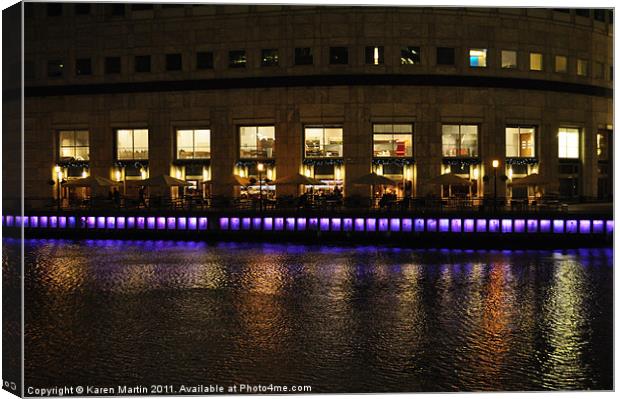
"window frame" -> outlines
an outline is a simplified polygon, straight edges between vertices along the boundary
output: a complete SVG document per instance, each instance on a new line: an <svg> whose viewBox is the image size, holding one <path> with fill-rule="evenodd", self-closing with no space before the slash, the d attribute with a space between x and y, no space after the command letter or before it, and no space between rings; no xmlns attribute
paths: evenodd
<svg viewBox="0 0 620 399"><path fill-rule="evenodd" d="M487 48L469 48L468 51L468 66L475 69L482 68L488 68L489 66L489 49ZM476 52L474 51L482 52L484 55L484 65L473 65L472 62L472 52ZM479 60L481 59L477 56L473 55L474 57L478 57L478 61Z"/></svg>
<svg viewBox="0 0 620 399"><path fill-rule="evenodd" d="M538 126L534 125L526 124L509 124L505 126L505 138L506 136L505 145L505 158L536 158L538 153L537 147L538 137ZM533 155L529 156L523 156L521 153L521 129L533 129L533 142L532 147ZM507 139L508 133L507 129L510 128L515 129L519 129L518 136L517 151L518 155L508 155L507 146L508 141Z"/></svg>
<svg viewBox="0 0 620 399"><path fill-rule="evenodd" d="M347 46L329 46L329 65L349 65L349 50ZM337 53L339 51L344 51L341 55L340 53L341 59Z"/></svg>
<svg viewBox="0 0 620 399"><path fill-rule="evenodd" d="M228 55L228 67L234 69L243 69L247 67L248 61L247 57L247 53L245 49L238 49L236 50L229 50ZM234 58L235 55L243 58L243 62L239 62L233 61L235 57Z"/></svg>
<svg viewBox="0 0 620 399"><path fill-rule="evenodd" d="M384 65L385 61L385 46L365 46L364 55L364 61L365 65L375 66L379 66ZM377 56L375 60L375 50L377 52ZM369 62L370 59L373 62Z"/></svg>
<svg viewBox="0 0 620 399"><path fill-rule="evenodd" d="M559 160L577 161L581 159L581 144L582 128L578 127L570 126L560 126L558 129L558 151L557 155ZM560 145L560 134L568 132L562 132L563 128L565 130L576 130L577 136L577 156L575 157L566 156L561 156L561 151L562 147ZM565 154L568 154L568 146L564 146ZM575 132L570 132L573 133Z"/></svg>
<svg viewBox="0 0 620 399"><path fill-rule="evenodd" d="M436 50L436 65L441 66L455 66L456 64L456 49L453 47L437 47ZM443 52L447 50L451 50L451 63L440 62L440 59L446 56L446 54L441 54L441 57L440 56L440 52Z"/></svg>
<svg viewBox="0 0 620 399"><path fill-rule="evenodd" d="M81 129L58 129L57 133L58 153L57 151L58 160L61 161L65 158L71 158L76 161L83 162L90 162L90 133L89 129ZM86 132L88 140L88 145L84 146L80 146L76 145L76 132ZM61 138L62 134L67 132L73 133L73 145L65 146L62 145L62 140ZM82 160L78 160L75 155L78 148L87 148L87 159ZM73 148L74 157L70 157L62 156L62 152L63 148Z"/></svg>
<svg viewBox="0 0 620 399"><path fill-rule="evenodd" d="M302 154L304 159L339 159L344 158L344 125L340 124L308 124L303 126ZM322 151L324 151L325 145L325 129L341 129L341 139L342 143L340 144L341 148L340 152L342 152L337 156L307 156L306 140L307 134L306 129L323 129L323 141L324 143L320 149Z"/></svg>
<svg viewBox="0 0 620 399"><path fill-rule="evenodd" d="M183 70L183 57L182 53L168 53L166 54L165 55L165 63L166 71L169 72L179 72ZM171 68L171 66L177 66L176 64L177 60L179 64L178 64L178 68ZM176 58L178 57L178 61Z"/></svg>
<svg viewBox="0 0 620 399"><path fill-rule="evenodd" d="M243 160L255 160L259 161L264 160L274 160L276 156L277 145L276 140L276 125L267 123L268 124L245 124L237 126L238 150L238 159ZM241 132L242 128L255 128L255 137L256 143L255 147L242 147L245 148L254 148L257 152L259 147L258 144L258 127L272 127L274 132L272 152L271 157L258 157L260 156L252 157L241 157L242 153Z"/></svg>
<svg viewBox="0 0 620 399"><path fill-rule="evenodd" d="M312 47L295 47L293 57L294 55L294 66L303 66L314 65L314 53ZM309 54L297 54L302 52L302 50L308 50ZM310 61L308 62L298 62L303 60Z"/></svg>
<svg viewBox="0 0 620 399"><path fill-rule="evenodd" d="M83 58L77 58L75 61L75 75L78 76L89 76L93 74L92 67L92 59L87 57ZM85 73L86 72L80 73L80 70L79 63L85 61L89 62L88 63L88 71L89 72Z"/></svg>
<svg viewBox="0 0 620 399"><path fill-rule="evenodd" d="M529 54L529 63L528 67L529 71L537 72L541 72L545 70L544 65L544 55L542 52L530 51ZM540 69L534 69L533 66L533 57L535 56L540 56Z"/></svg>
<svg viewBox="0 0 620 399"><path fill-rule="evenodd" d="M108 56L104 58L104 74L107 75L120 75L122 72L122 58L119 56ZM112 66L111 62L118 60L118 72L115 71L111 72L110 70Z"/></svg>
<svg viewBox="0 0 620 399"><path fill-rule="evenodd" d="M199 70L210 70L214 69L214 55L213 51L196 51L196 69ZM206 66L200 66L203 65L200 58L204 56L205 58L206 59L202 61L205 61L204 65L208 65Z"/></svg>
<svg viewBox="0 0 620 399"><path fill-rule="evenodd" d="M211 131L210 127L175 127L174 132L175 132L174 153L175 160L180 161L194 161L192 160L200 161L211 160ZM188 158L179 158L179 141L178 137L179 131L192 131L192 156ZM204 131L204 130L208 131L209 139L209 147L208 151L209 155L208 157L195 157L196 149L196 131Z"/></svg>
<svg viewBox="0 0 620 399"><path fill-rule="evenodd" d="M480 131L481 123L457 123L447 122L445 123L441 123L441 153L443 158L457 159L480 158ZM461 152L461 143L462 139L461 126L476 126L476 155L449 155L445 155L444 150L444 136L443 127L446 126L459 126L459 138L456 149L457 154Z"/></svg>
<svg viewBox="0 0 620 399"><path fill-rule="evenodd" d="M555 55L554 58L554 72L557 73L566 74L568 71L568 56L559 54L561 55ZM562 70L558 69L558 59L562 59L563 57L564 61L564 69Z"/></svg>
<svg viewBox="0 0 620 399"><path fill-rule="evenodd" d="M421 53L421 46L401 46L400 51L400 65L420 65L422 64ZM411 63L405 62L405 58L404 56L406 50L407 52L407 57L409 57L410 56L412 51L417 52L417 63L415 57L412 59ZM411 50L414 49L416 50Z"/></svg>
<svg viewBox="0 0 620 399"><path fill-rule="evenodd" d="M268 48L266 49L261 49L261 67L275 67L279 66L279 49L277 48ZM274 52L275 54L275 61L268 62L267 63L265 58L266 56L266 52Z"/></svg>
<svg viewBox="0 0 620 399"><path fill-rule="evenodd" d="M500 52L500 65L501 69L509 69L507 70L514 69L518 69L518 50L502 49ZM510 66L504 66L504 53L510 53L514 54L514 65L511 64Z"/></svg>
<svg viewBox="0 0 620 399"><path fill-rule="evenodd" d="M373 158L382 159L408 159L414 157L414 134L415 124L412 122L404 122L400 123L396 122L392 123L385 123L377 122L372 124L371 132L372 136L372 145L371 154ZM393 139L395 135L396 136L403 136L405 135L410 136L410 142L411 154L407 156L407 149L405 146L405 155L400 156L398 155L391 155L385 156L375 155L375 135L391 135ZM406 125L411 127L411 133L394 133L393 128L397 125ZM392 133L379 133L375 132L375 127L381 125L387 125L392 126Z"/></svg>
<svg viewBox="0 0 620 399"><path fill-rule="evenodd" d="M152 70L152 60L150 55L138 55L134 56L134 72L137 73L150 73ZM144 70L142 70L142 66L139 67L140 64L148 59L148 68L144 68Z"/></svg>
<svg viewBox="0 0 620 399"><path fill-rule="evenodd" d="M133 127L129 128L114 128L114 144L115 146L114 157L116 161L148 161L150 154L150 130L146 127ZM118 133L123 130L127 130L132 132L132 150L133 158L119 158ZM134 132L137 130L146 130L147 134L147 139L146 158L136 158L135 155L136 150L135 141L135 136Z"/></svg>

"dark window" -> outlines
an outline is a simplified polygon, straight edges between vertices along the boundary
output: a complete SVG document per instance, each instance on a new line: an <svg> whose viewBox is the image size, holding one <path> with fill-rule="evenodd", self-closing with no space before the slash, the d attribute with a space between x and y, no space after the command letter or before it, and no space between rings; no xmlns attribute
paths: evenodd
<svg viewBox="0 0 620 399"><path fill-rule="evenodd" d="M153 5L145 4L132 4L131 7L132 11L153 10Z"/></svg>
<svg viewBox="0 0 620 399"><path fill-rule="evenodd" d="M60 60L49 60L48 63L47 69L48 77L62 77L63 75L64 63Z"/></svg>
<svg viewBox="0 0 620 399"><path fill-rule="evenodd" d="M232 68L245 68L247 59L246 58L245 50L236 50L232 51L229 51L229 67Z"/></svg>
<svg viewBox="0 0 620 399"><path fill-rule="evenodd" d="M142 174L141 168L140 166L132 165L127 165L125 168L125 175L128 176L141 176Z"/></svg>
<svg viewBox="0 0 620 399"><path fill-rule="evenodd" d="M89 58L84 58L80 59L77 59L76 62L76 70L75 68L76 75L91 75L92 73L91 59Z"/></svg>
<svg viewBox="0 0 620 399"><path fill-rule="evenodd" d="M34 5L34 3L26 2L28 3L24 3L25 16L26 18L30 18L35 16Z"/></svg>
<svg viewBox="0 0 620 399"><path fill-rule="evenodd" d="M609 24L613 24L613 12L612 10L608 10L607 12L608 14Z"/></svg>
<svg viewBox="0 0 620 399"><path fill-rule="evenodd" d="M384 164L383 167L383 174L386 175L402 175L403 173L403 167L402 165L394 164Z"/></svg>
<svg viewBox="0 0 620 399"><path fill-rule="evenodd" d="M313 63L313 58L312 49L310 48L295 48L295 65L312 65Z"/></svg>
<svg viewBox="0 0 620 399"><path fill-rule="evenodd" d="M401 65L407 65L420 64L421 60L420 55L420 47L405 47L401 49Z"/></svg>
<svg viewBox="0 0 620 399"><path fill-rule="evenodd" d="M334 165L330 165L326 164L327 165L315 165L314 168L314 172L315 176L327 176L334 175Z"/></svg>
<svg viewBox="0 0 620 399"><path fill-rule="evenodd" d="M211 52L197 52L196 57L197 69L213 69L213 53Z"/></svg>
<svg viewBox="0 0 620 399"><path fill-rule="evenodd" d="M91 5L89 4L85 4L81 3L79 4L75 4L75 14L78 15L86 15L90 14L90 9Z"/></svg>
<svg viewBox="0 0 620 399"><path fill-rule="evenodd" d="M279 62L278 54L278 50L276 49L264 49L262 50L261 59L261 65L264 66L277 66Z"/></svg>
<svg viewBox="0 0 620 399"><path fill-rule="evenodd" d="M48 3L47 6L47 15L48 17L55 16L61 16L62 14L62 4L60 3Z"/></svg>
<svg viewBox="0 0 620 399"><path fill-rule="evenodd" d="M83 174L84 167L80 166L69 166L67 169L67 173L68 177L82 177L82 172Z"/></svg>
<svg viewBox="0 0 620 399"><path fill-rule="evenodd" d="M566 8L553 8L554 11L564 13L569 13L570 10Z"/></svg>
<svg viewBox="0 0 620 399"><path fill-rule="evenodd" d="M105 73L108 74L120 74L121 72L121 58L119 57L106 57L105 60Z"/></svg>
<svg viewBox="0 0 620 399"><path fill-rule="evenodd" d="M437 65L454 65L455 63L455 50L454 48L444 47L438 47L437 50Z"/></svg>
<svg viewBox="0 0 620 399"><path fill-rule="evenodd" d="M203 166L200 164L193 164L191 165L186 165L185 170L185 172L186 176L202 176L203 174Z"/></svg>
<svg viewBox="0 0 620 399"><path fill-rule="evenodd" d="M166 70L169 71L178 71L182 70L182 55L180 54L167 54L166 57Z"/></svg>
<svg viewBox="0 0 620 399"><path fill-rule="evenodd" d="M330 47L330 64L334 65L339 65L348 64L348 48L346 47Z"/></svg>
<svg viewBox="0 0 620 399"><path fill-rule="evenodd" d="M112 4L107 4L107 11L109 15L114 16L124 16L126 11L125 10L125 4L114 3Z"/></svg>
<svg viewBox="0 0 620 399"><path fill-rule="evenodd" d="M135 72L150 72L151 70L151 58L148 54L144 56L136 56L135 59Z"/></svg>
<svg viewBox="0 0 620 399"><path fill-rule="evenodd" d="M589 17L590 15L590 10L588 9L583 9L579 8L581 9L575 9L575 11L576 15L584 17Z"/></svg>
<svg viewBox="0 0 620 399"><path fill-rule="evenodd" d="M369 65L380 65L384 64L384 46L367 46L365 49L365 63Z"/></svg>
<svg viewBox="0 0 620 399"><path fill-rule="evenodd" d="M528 172L528 165L524 164L513 164L511 167L513 171L513 174L521 175L523 174L527 174Z"/></svg>
<svg viewBox="0 0 620 399"><path fill-rule="evenodd" d="M605 22L605 10L599 9L594 9L593 11L594 19L603 22Z"/></svg>
<svg viewBox="0 0 620 399"><path fill-rule="evenodd" d="M25 61L24 64L24 77L26 80L30 80L35 78L35 65L33 61ZM24 3L27 4L31 4L29 3Z"/></svg>

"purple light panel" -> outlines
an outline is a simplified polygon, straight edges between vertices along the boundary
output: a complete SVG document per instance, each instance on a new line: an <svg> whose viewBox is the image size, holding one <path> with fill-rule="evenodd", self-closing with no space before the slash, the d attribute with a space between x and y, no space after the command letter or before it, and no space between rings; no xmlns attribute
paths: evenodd
<svg viewBox="0 0 620 399"><path fill-rule="evenodd" d="M341 230L342 220L339 218L332 218L331 221L331 230L334 231L339 231Z"/></svg>
<svg viewBox="0 0 620 399"><path fill-rule="evenodd" d="M275 231L282 231L284 228L284 218L278 217L279 218L275 218L275 222L274 227Z"/></svg>
<svg viewBox="0 0 620 399"><path fill-rule="evenodd" d="M29 227L29 218L28 216L24 216L23 219L23 226L25 227Z"/></svg>
<svg viewBox="0 0 620 399"><path fill-rule="evenodd" d="M67 226L67 218L64 216L62 216L58 218L58 222L59 228L66 228Z"/></svg>
<svg viewBox="0 0 620 399"><path fill-rule="evenodd" d="M157 217L157 228L158 230L162 230L166 228L166 218L164 217Z"/></svg>
<svg viewBox="0 0 620 399"><path fill-rule="evenodd" d="M126 221L126 225L127 229L134 229L136 224L135 217L127 217Z"/></svg>
<svg viewBox="0 0 620 399"><path fill-rule="evenodd" d="M591 231L591 224L590 220L580 220L579 225L579 232L583 234L589 234Z"/></svg>
<svg viewBox="0 0 620 399"><path fill-rule="evenodd" d="M565 232L564 231L564 220L554 220L553 223L553 233L557 233L556 234Z"/></svg>
<svg viewBox="0 0 620 399"><path fill-rule="evenodd" d="M309 221L309 229L314 231L318 230L318 218L310 218Z"/></svg>
<svg viewBox="0 0 620 399"><path fill-rule="evenodd" d="M116 220L116 228L119 229L125 229L126 219L125 217L117 217Z"/></svg>
<svg viewBox="0 0 620 399"><path fill-rule="evenodd" d="M155 229L155 217L147 217L147 228L150 229Z"/></svg>
<svg viewBox="0 0 620 399"><path fill-rule="evenodd" d="M501 230L500 223L499 219L490 219L488 225L488 232L491 233L499 233Z"/></svg>
<svg viewBox="0 0 620 399"><path fill-rule="evenodd" d="M380 218L378 221L378 228L380 232L384 232L388 231L389 224L388 223L388 219L386 218Z"/></svg>
<svg viewBox="0 0 620 399"><path fill-rule="evenodd" d="M613 234L614 225L614 221L612 220L607 220L606 223L606 230L608 234Z"/></svg>
<svg viewBox="0 0 620 399"><path fill-rule="evenodd" d="M451 231L456 233L460 233L462 230L462 223L461 219L452 219L451 222Z"/></svg>
<svg viewBox="0 0 620 399"><path fill-rule="evenodd" d="M364 219L362 218L356 218L354 228L356 232L362 232L365 230L364 225Z"/></svg>
<svg viewBox="0 0 620 399"><path fill-rule="evenodd" d="M177 218L177 229L180 230L186 230L187 228L187 218L185 217L181 217Z"/></svg>
<svg viewBox="0 0 620 399"><path fill-rule="evenodd" d="M39 219L39 226L42 228L47 228L48 226L48 217L46 216L41 216ZM92 218L93 222L93 229L94 227L94 217Z"/></svg>
<svg viewBox="0 0 620 399"><path fill-rule="evenodd" d="M50 216L49 219L49 227L52 228L57 228L58 224L57 225L58 219L56 216Z"/></svg>
<svg viewBox="0 0 620 399"><path fill-rule="evenodd" d="M530 233L536 233L538 230L538 220L532 219L528 219L527 222L527 232Z"/></svg>
<svg viewBox="0 0 620 399"><path fill-rule="evenodd" d="M501 232L504 233L512 233L512 220L510 219L502 219L501 226Z"/></svg>
<svg viewBox="0 0 620 399"><path fill-rule="evenodd" d="M329 218L321 218L320 221L320 231L329 231L329 227L330 223Z"/></svg>
<svg viewBox="0 0 620 399"><path fill-rule="evenodd" d="M97 228L100 229L105 229L106 227L106 222L105 217L97 217Z"/></svg>
<svg viewBox="0 0 620 399"><path fill-rule="evenodd" d="M592 225L593 233L598 234L603 234L604 232L604 224L602 220L593 220Z"/></svg>
<svg viewBox="0 0 620 399"><path fill-rule="evenodd" d="M225 217L221 217L219 220L219 226L220 230L227 231L229 228L229 218Z"/></svg>
<svg viewBox="0 0 620 399"><path fill-rule="evenodd" d="M30 219L30 226L34 228L40 227L39 226L39 217L37 216L31 216Z"/></svg>
<svg viewBox="0 0 620 399"><path fill-rule="evenodd" d="M207 230L208 226L208 221L207 217L202 217L198 218L198 229L201 230Z"/></svg>
<svg viewBox="0 0 620 399"><path fill-rule="evenodd" d="M137 217L136 221L138 230L139 229L145 229L145 217Z"/></svg>
<svg viewBox="0 0 620 399"><path fill-rule="evenodd" d="M439 232L445 233L443 232L448 232L450 227L449 219L447 219L441 218L443 219L439 219Z"/></svg>
<svg viewBox="0 0 620 399"><path fill-rule="evenodd" d="M539 221L539 228L541 233L550 233L551 231L551 221L549 220L544 219Z"/></svg>
<svg viewBox="0 0 620 399"><path fill-rule="evenodd" d="M269 217L267 217L263 219L263 230L267 231L271 231L273 228L273 218Z"/></svg>
<svg viewBox="0 0 620 399"><path fill-rule="evenodd" d="M401 224L401 220L397 218L394 218L390 219L390 231L393 232L400 232Z"/></svg>
<svg viewBox="0 0 620 399"><path fill-rule="evenodd" d="M287 218L286 219L286 230L289 231L295 231L295 218L293 217L289 217Z"/></svg>
<svg viewBox="0 0 620 399"><path fill-rule="evenodd" d="M261 224L262 220L260 217L255 217L254 219L253 217L252 226L253 230L259 231L261 230L262 222Z"/></svg>
<svg viewBox="0 0 620 399"><path fill-rule="evenodd" d="M242 229L245 230L250 230L251 228L251 219L252 218L246 217L242 219Z"/></svg>
<svg viewBox="0 0 620 399"><path fill-rule="evenodd" d="M230 230L237 231L240 229L240 219L235 217L231 218L230 219Z"/></svg>
<svg viewBox="0 0 620 399"><path fill-rule="evenodd" d="M15 226L14 225L14 216L12 216L8 215L7 217L6 215L6 226L9 227Z"/></svg>
<svg viewBox="0 0 620 399"><path fill-rule="evenodd" d="M22 217L20 216L15 216L15 226L18 227L22 227Z"/></svg>
<svg viewBox="0 0 620 399"><path fill-rule="evenodd" d="M106 228L110 229L114 229L115 227L115 217L107 217L107 219Z"/></svg>
<svg viewBox="0 0 620 399"><path fill-rule="evenodd" d="M577 220L567 220L566 223L565 227L566 229L566 233L571 234L576 234L578 230L578 225Z"/></svg>
<svg viewBox="0 0 620 399"><path fill-rule="evenodd" d="M485 219L477 219L476 222L476 232L487 232L487 220Z"/></svg>
<svg viewBox="0 0 620 399"><path fill-rule="evenodd" d="M474 219L465 219L463 225L463 231L466 233L473 233L475 228Z"/></svg>
<svg viewBox="0 0 620 399"><path fill-rule="evenodd" d="M68 216L68 224L69 228L75 228L76 226L76 218L74 216L70 216L69 218Z"/></svg>
<svg viewBox="0 0 620 399"><path fill-rule="evenodd" d="M417 232L423 232L424 230L425 222L424 224L424 219L415 219L414 222L414 231Z"/></svg>
<svg viewBox="0 0 620 399"><path fill-rule="evenodd" d="M367 218L366 221L366 231L373 232L377 231L376 230L376 219L374 218Z"/></svg>
<svg viewBox="0 0 620 399"><path fill-rule="evenodd" d="M435 219L426 219L426 231L431 232L437 232L437 220Z"/></svg>
<svg viewBox="0 0 620 399"><path fill-rule="evenodd" d="M298 218L297 221L297 231L305 231L306 229L306 218Z"/></svg>
<svg viewBox="0 0 620 399"><path fill-rule="evenodd" d="M94 229L96 226L96 218L93 216L89 216L86 220L86 224L87 228L92 229ZM47 225L47 217L40 217L41 227L46 227ZM45 224L44 222L44 218L45 218Z"/></svg>
<svg viewBox="0 0 620 399"><path fill-rule="evenodd" d="M188 220L188 229L191 230L196 230L197 228L197 218L195 217L189 217Z"/></svg>
<svg viewBox="0 0 620 399"><path fill-rule="evenodd" d="M526 224L524 219L517 219L515 220L514 221L514 232L517 233L524 233Z"/></svg>
<svg viewBox="0 0 620 399"><path fill-rule="evenodd" d="M174 217L168 217L167 219L166 228L169 230L175 230L176 228L176 218Z"/></svg>
<svg viewBox="0 0 620 399"><path fill-rule="evenodd" d="M403 220L402 218L402 223L401 227L403 232L411 232L413 226L412 219L408 218L404 218Z"/></svg>
<svg viewBox="0 0 620 399"><path fill-rule="evenodd" d="M349 232L353 230L353 219L349 218L344 218L343 221L343 230Z"/></svg>

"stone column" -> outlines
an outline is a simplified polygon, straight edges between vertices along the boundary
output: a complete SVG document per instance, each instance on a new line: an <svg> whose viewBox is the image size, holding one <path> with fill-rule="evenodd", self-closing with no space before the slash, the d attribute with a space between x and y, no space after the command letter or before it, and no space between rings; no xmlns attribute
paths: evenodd
<svg viewBox="0 0 620 399"><path fill-rule="evenodd" d="M302 138L303 134L299 111L295 105L290 104L280 107L277 111L277 115L275 124L276 144L276 178L281 178L299 173L302 160ZM295 196L299 195L299 186L286 185L276 187L276 192L278 196Z"/></svg>
<svg viewBox="0 0 620 399"><path fill-rule="evenodd" d="M357 185L352 182L358 178L366 174L370 173L372 160L372 129L369 109L357 103L350 103L345 106L343 133L344 168L345 178L345 193L347 196L358 195L364 197L370 197L370 187Z"/></svg>
<svg viewBox="0 0 620 399"><path fill-rule="evenodd" d="M232 197L234 193L234 186L230 182L234 169L238 145L237 133L231 119L228 107L215 106L210 109L211 121L211 152L212 156L211 160L212 192L214 196Z"/></svg>

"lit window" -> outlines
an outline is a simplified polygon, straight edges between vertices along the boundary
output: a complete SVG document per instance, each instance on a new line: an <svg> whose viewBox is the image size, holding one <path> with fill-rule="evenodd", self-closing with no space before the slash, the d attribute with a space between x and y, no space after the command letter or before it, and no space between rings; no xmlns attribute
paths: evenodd
<svg viewBox="0 0 620 399"><path fill-rule="evenodd" d="M457 125L447 124L442 126L442 151L444 157L478 157L478 125Z"/></svg>
<svg viewBox="0 0 620 399"><path fill-rule="evenodd" d="M253 158L260 159L269 159L275 157L275 126L242 126L239 131L240 133L240 159L249 159Z"/></svg>
<svg viewBox="0 0 620 399"><path fill-rule="evenodd" d="M186 129L181 130L177 130L177 159L210 159L210 129L198 129L194 130Z"/></svg>
<svg viewBox="0 0 620 399"><path fill-rule="evenodd" d="M556 56L555 57L555 72L560 73L566 73L567 71L567 57L558 55Z"/></svg>
<svg viewBox="0 0 620 399"><path fill-rule="evenodd" d="M470 67L487 67L487 49L469 49L469 63Z"/></svg>
<svg viewBox="0 0 620 399"><path fill-rule="evenodd" d="M305 157L309 158L324 157L342 157L343 153L343 131L342 127L328 127L319 126L315 127L305 127L304 131L305 135Z"/></svg>
<svg viewBox="0 0 620 399"><path fill-rule="evenodd" d="M559 151L558 154L559 158L566 159L579 159L579 129L573 128L560 128L558 136L558 147Z"/></svg>
<svg viewBox="0 0 620 399"><path fill-rule="evenodd" d="M401 49L401 65L412 65L421 63L420 51L420 47L405 47Z"/></svg>
<svg viewBox="0 0 620 399"><path fill-rule="evenodd" d="M375 124L373 127L373 157L413 157L413 126L410 124Z"/></svg>
<svg viewBox="0 0 620 399"><path fill-rule="evenodd" d="M577 75L582 76L587 76L588 74L588 61L583 59L578 59L577 62Z"/></svg>
<svg viewBox="0 0 620 399"><path fill-rule="evenodd" d="M277 66L279 63L278 50L276 49L264 49L262 50L261 61L261 65L264 66Z"/></svg>
<svg viewBox="0 0 620 399"><path fill-rule="evenodd" d="M607 132L603 131L601 133L597 133L597 155L599 160L608 160L609 158L609 147L608 138L609 134Z"/></svg>
<svg viewBox="0 0 620 399"><path fill-rule="evenodd" d="M515 126L515 127L506 127L506 157L535 157L535 128L530 126L528 127Z"/></svg>
<svg viewBox="0 0 620 399"><path fill-rule="evenodd" d="M59 132L59 145L60 151L59 156L61 160L76 160L85 161L89 160L89 132L86 130L64 130Z"/></svg>
<svg viewBox="0 0 620 399"><path fill-rule="evenodd" d="M516 51L508 50L502 50L501 53L501 67L507 69L513 69L517 68L517 53Z"/></svg>
<svg viewBox="0 0 620 399"><path fill-rule="evenodd" d="M119 129L117 132L117 160L148 160L148 129Z"/></svg>
<svg viewBox="0 0 620 399"><path fill-rule="evenodd" d="M229 51L229 67L232 68L245 68L246 64L246 57L245 50L236 50L232 51Z"/></svg>
<svg viewBox="0 0 620 399"><path fill-rule="evenodd" d="M543 55L540 53L530 53L530 70L535 71L542 71L543 69Z"/></svg>
<svg viewBox="0 0 620 399"><path fill-rule="evenodd" d="M365 63L369 65L380 65L384 64L384 46L367 46L365 49Z"/></svg>

